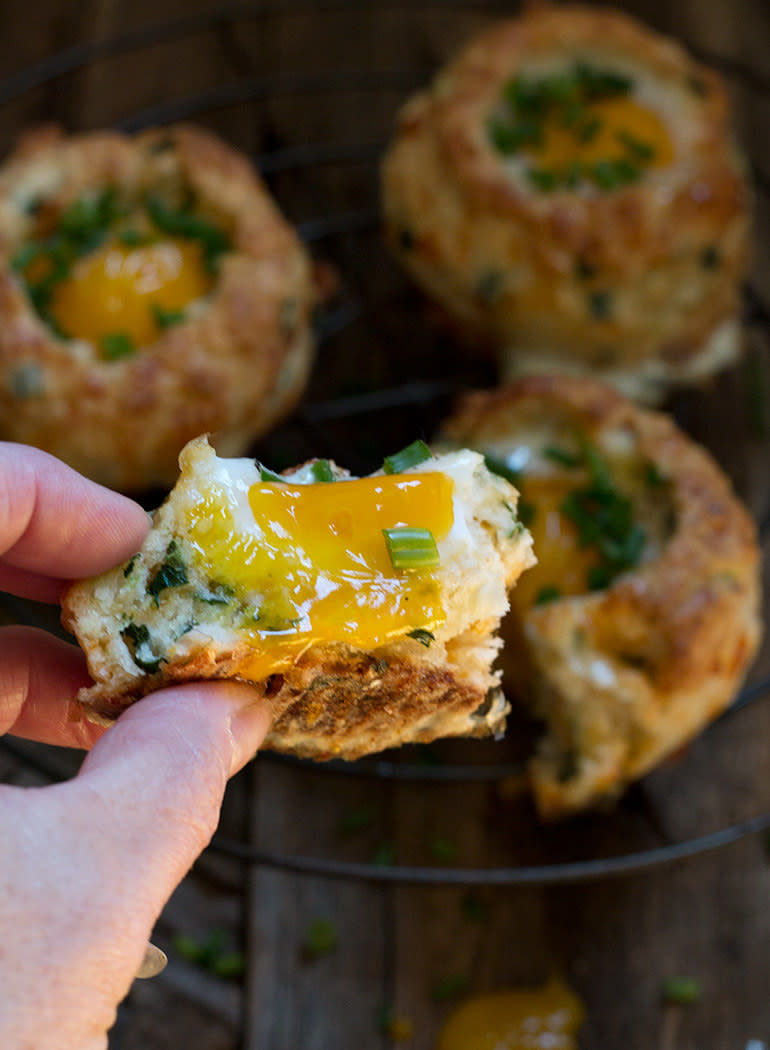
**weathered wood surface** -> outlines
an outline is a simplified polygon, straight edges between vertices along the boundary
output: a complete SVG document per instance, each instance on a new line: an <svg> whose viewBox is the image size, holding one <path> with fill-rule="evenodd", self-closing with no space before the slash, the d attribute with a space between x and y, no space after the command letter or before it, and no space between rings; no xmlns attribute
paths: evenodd
<svg viewBox="0 0 770 1050"><path fill-rule="evenodd" d="M172 955L166 974L135 986L112 1036L112 1050L299 1050L358 1050L390 1044L377 1025L383 1006L412 1021L411 1048L429 1050L450 1003L434 1000L438 983L456 977L470 992L541 980L553 971L563 973L587 1003L582 1050L742 1050L750 1038L770 1041L770 863L761 837L754 836L710 854L624 878L557 887L393 887L276 871L207 852L168 905L154 936ZM271 175L271 185L290 217L300 223L326 214L376 208L376 157L399 103L467 35L505 7L501 4L419 3L304 4L289 1L253 6L253 17L220 20L106 57L26 91L12 78L0 105L0 147L31 122L54 119L73 129L125 121L159 103L189 99L218 86L250 78L253 100L207 109L201 118L254 157L302 143L371 143L370 152L354 161L301 167ZM770 810L770 706L765 699L730 717L633 791L618 813L593 816L556 829L541 829L511 783L421 784L295 768L263 758L231 785L221 833L273 852L343 859L480 868L552 862L631 851L704 833ZM361 305L361 317L325 344L308 400L421 378L436 379L468 369L460 354L434 334L402 278L385 257L373 222L367 228L314 242L315 255L332 259L340 271L344 301ZM0 83L54 52L211 11L211 3L167 0L162 12L148 0L97 0L75 7L53 0L2 6ZM751 386L770 383L769 333L753 328L751 360L707 390L678 397L673 407L686 429L713 449L760 520L769 513L768 436L750 420ZM762 0L633 1L623 5L709 54L723 55L769 77L770 14ZM419 407L331 426L302 416L265 444L266 456L289 461L317 452L372 467L389 430L430 432L436 410ZM230 947L247 951L246 973L236 981L205 972L173 951L176 934L202 939L222 930ZM770 172L770 93L733 80L741 133L756 162ZM705 988L700 1002L686 1009L661 1006L660 981L673 974L695 975ZM42 784L47 774L30 764L36 748L22 754L0 751L0 778ZM770 298L766 196L760 195L754 286ZM331 921L338 940L334 952L313 959L302 946L318 919ZM507 746L437 747L447 761L499 762ZM77 759L43 754L53 773L68 775ZM286 87L294 73L319 74L301 90ZM770 675L770 644L751 677ZM7 604L5 618L24 614Z"/></svg>

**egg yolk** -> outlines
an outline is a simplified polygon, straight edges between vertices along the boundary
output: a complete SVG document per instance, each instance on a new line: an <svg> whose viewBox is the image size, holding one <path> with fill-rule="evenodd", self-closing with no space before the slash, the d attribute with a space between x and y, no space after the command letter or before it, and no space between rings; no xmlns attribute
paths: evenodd
<svg viewBox="0 0 770 1050"><path fill-rule="evenodd" d="M439 1036L436 1050L577 1050L576 1035L584 1016L584 1009L578 997L560 980L553 978L540 989L514 989L475 996L465 1001L450 1014Z"/></svg>
<svg viewBox="0 0 770 1050"><path fill-rule="evenodd" d="M587 576L589 569L598 563L598 552L594 546L579 547L577 527L559 509L565 497L575 484L567 478L528 475L522 485L522 503L531 505L533 509L532 519L527 526L533 540L533 549L537 557L537 563L521 576L511 595L512 607L522 614L533 606L547 589L554 588L560 596L584 594L588 591Z"/></svg>
<svg viewBox="0 0 770 1050"><path fill-rule="evenodd" d="M290 665L309 645L340 640L361 648L374 648L414 629L432 630L445 620L438 578L432 570L394 570L382 530L406 526L428 529L437 542L447 535L453 524L453 482L444 474L426 472L311 485L257 483L247 491L252 520L247 528L237 527L234 515L215 490L207 494L192 513L190 538L202 561L218 566L220 582L233 589L246 609L244 628L258 641L248 673L256 679Z"/></svg>
<svg viewBox="0 0 770 1050"><path fill-rule="evenodd" d="M664 124L658 114L628 96L598 100L587 106L580 127L587 129L584 133L572 126L565 126L564 121L557 116L544 122L542 145L531 152L543 168L562 170L577 162L589 165L599 162L626 159L637 162L640 167L662 167L673 161L673 146Z"/></svg>
<svg viewBox="0 0 770 1050"><path fill-rule="evenodd" d="M155 340L161 332L154 309L177 311L208 292L212 285L212 277L204 269L201 244L193 240L168 238L148 244L130 247L113 242L76 262L69 276L54 286L49 312L64 332L71 336L98 342L103 336L119 332L128 335L138 347Z"/></svg>

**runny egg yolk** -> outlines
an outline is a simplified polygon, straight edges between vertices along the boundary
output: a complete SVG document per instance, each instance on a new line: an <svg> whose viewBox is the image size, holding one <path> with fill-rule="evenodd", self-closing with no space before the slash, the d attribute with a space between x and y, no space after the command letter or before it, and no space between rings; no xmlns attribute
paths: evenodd
<svg viewBox="0 0 770 1050"><path fill-rule="evenodd" d="M558 113L544 123L542 145L531 151L543 168L562 170L577 162L590 165L599 162L626 159L644 168L667 166L673 159L673 146L663 121L657 113L628 96L597 100L586 107L580 126L594 133L581 135L579 128L566 126Z"/></svg>
<svg viewBox="0 0 770 1050"><path fill-rule="evenodd" d="M310 485L265 482L253 485L248 492L249 528L239 527L231 510L223 508L220 494L213 490L196 506L191 521L190 537L203 562L217 566L218 582L236 593L245 608L243 626L258 642L248 672L255 680L289 665L310 645L339 641L370 650L414 629L433 630L445 619L438 577L432 570L394 570L382 530L405 526L429 529L437 543L449 533L453 523L453 481L443 473L425 472Z"/></svg>
<svg viewBox="0 0 770 1050"><path fill-rule="evenodd" d="M153 342L161 332L154 310L158 307L166 311L180 310L210 290L213 278L204 269L201 245L197 241L174 238L165 238L153 243L131 247L112 242L75 263L69 276L55 285L52 295L50 313L64 332L73 337L99 342L103 336L118 332L127 334L136 346Z"/></svg>
<svg viewBox="0 0 770 1050"><path fill-rule="evenodd" d="M522 485L522 504L532 506L532 517L527 526L532 537L537 563L521 576L511 595L512 607L522 615L537 602L539 597L548 589L555 588L560 596L584 594L588 590L587 577L589 569L598 563L598 552L594 546L579 547L577 528L559 509L565 497L574 486L574 482L565 477L528 475Z"/></svg>
<svg viewBox="0 0 770 1050"><path fill-rule="evenodd" d="M553 977L540 989L514 989L474 996L457 1007L449 1016L438 1038L437 1050L576 1050L575 1036L584 1017L584 1009L579 999L563 981Z"/></svg>

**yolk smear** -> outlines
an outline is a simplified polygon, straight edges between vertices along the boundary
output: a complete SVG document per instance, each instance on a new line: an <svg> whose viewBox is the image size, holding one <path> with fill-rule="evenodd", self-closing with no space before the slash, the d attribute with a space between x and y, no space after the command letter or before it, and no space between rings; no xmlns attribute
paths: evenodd
<svg viewBox="0 0 770 1050"><path fill-rule="evenodd" d="M576 1035L584 1016L584 1009L580 1000L564 982L553 977L540 989L514 989L476 996L465 1001L450 1014L438 1038L437 1050L577 1050Z"/></svg>
<svg viewBox="0 0 770 1050"><path fill-rule="evenodd" d="M153 311L153 305L166 310L179 310L211 289L212 279L203 266L201 245L197 241L169 238L146 245L127 247L113 242L76 263L69 277L55 285L49 311L62 329L70 336L95 341L106 335L118 332L127 334L138 347L154 341L160 333Z"/></svg>
<svg viewBox="0 0 770 1050"><path fill-rule="evenodd" d="M579 547L576 527L558 508L574 484L565 478L528 475L522 485L522 502L532 504L534 514L528 527L533 539L533 549L538 561L521 576L511 595L512 607L522 614L533 606L544 588L555 587L562 596L587 593L587 571L598 562L598 551L593 547Z"/></svg>
<svg viewBox="0 0 770 1050"><path fill-rule="evenodd" d="M221 582L233 589L248 609L244 624L259 641L249 673L256 679L288 666L311 644L340 640L362 648L373 648L417 628L431 630L445 620L437 575L429 570L400 571L393 568L382 530L402 526L429 528L437 542L447 535L453 524L453 482L445 474L427 472L312 485L257 483L248 490L248 501L253 517L253 528L241 529L213 491L194 510L190 538L204 561L217 565Z"/></svg>
<svg viewBox="0 0 770 1050"><path fill-rule="evenodd" d="M576 162L591 164L606 160L614 161L623 158L634 160L634 154L629 149L627 136L649 148L651 152L649 159L640 160L639 167L664 167L673 161L673 145L659 114L627 96L596 101L587 107L581 125L595 122L597 130L587 141L581 141L575 127L566 127L559 116L545 122L543 143L533 154L544 168L561 170Z"/></svg>

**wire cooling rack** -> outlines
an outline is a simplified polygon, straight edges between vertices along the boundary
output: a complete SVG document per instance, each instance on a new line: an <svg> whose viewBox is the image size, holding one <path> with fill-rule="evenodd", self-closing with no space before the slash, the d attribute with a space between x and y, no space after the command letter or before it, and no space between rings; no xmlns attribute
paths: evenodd
<svg viewBox="0 0 770 1050"><path fill-rule="evenodd" d="M385 454L421 435L430 438L461 390L494 382L489 363L473 360L432 324L415 292L386 257L380 238L376 167L389 133L389 119L373 120L371 139L314 138L297 142L288 132L283 110L301 112L311 98L330 108L352 95L392 116L398 103L435 73L435 62L411 68L258 69L238 37L244 27L264 28L287 11L284 4L232 5L64 50L0 79L0 118L11 132L19 120L51 118L51 86L71 88L96 69L110 74L120 62L203 35L232 52L232 77L198 85L175 97L152 98L110 115L103 123L128 131L184 119L207 123L252 155L282 207L320 261L331 264L339 275L340 290L321 318L319 363L302 407L253 451L277 469L313 455L331 456L358 473L371 471ZM314 853L254 843L219 832L208 849L256 865L318 877L398 884L455 885L545 885L627 874L715 849L770 828L770 811L742 813L739 786L735 791L735 819L712 828L705 813L683 830L671 831L664 796L649 789L649 778L632 788L611 814L592 815L564 830L538 828L526 799L512 804L530 836L541 837L538 861L528 862L529 850L509 863L477 865L371 862L337 854L334 840ZM265 753L258 763L308 780L308 808L325 783L344 776L354 783L356 797L365 796L372 785L406 785L418 807L424 792L481 783L500 794L522 782L524 755L504 743L453 742L341 764L315 765ZM662 777L706 777L709 749L729 746L727 722L752 716L770 691L770 674L757 671L729 709L692 748L703 752L697 760L688 754ZM754 285L746 287L744 323L751 342L748 363L762 368L770 334L770 313ZM698 404L698 395L685 395L671 407L686 430L720 431L718 397ZM49 751L6 738L0 746L51 781L68 774ZM701 55L743 90L770 97L770 78L719 55ZM56 629L54 620L38 608L5 595L1 602L6 618ZM294 5L293 16L355 13L355 2ZM446 0L419 8L482 17L477 5ZM758 418L745 440L768 446L767 423ZM730 395L739 398L764 372L733 379ZM763 542L770 531L770 503L754 509ZM758 193L767 195L770 178L754 164ZM511 9L509 4L486 3L483 17ZM387 7L407 17L412 5L392 3ZM241 142L228 130L250 125ZM619 852L605 843L624 842Z"/></svg>

